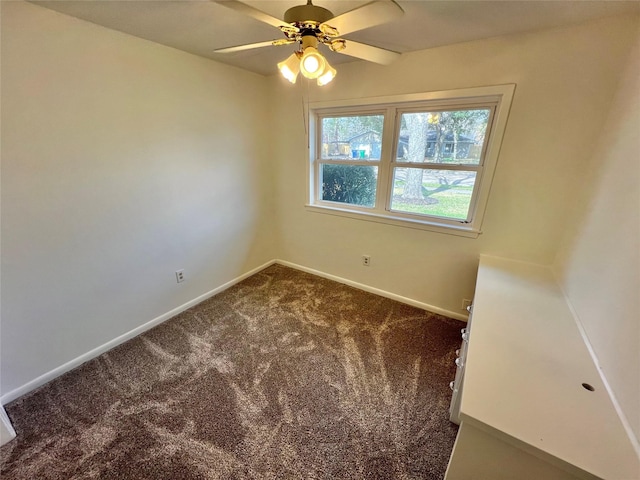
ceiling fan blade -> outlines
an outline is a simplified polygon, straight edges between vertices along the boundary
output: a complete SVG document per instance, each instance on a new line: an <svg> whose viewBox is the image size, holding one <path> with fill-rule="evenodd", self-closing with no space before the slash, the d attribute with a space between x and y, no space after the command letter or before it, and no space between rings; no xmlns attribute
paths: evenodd
<svg viewBox="0 0 640 480"><path fill-rule="evenodd" d="M276 40L271 40L267 41L248 44L236 46L223 48L214 50L214 53L229 53L247 50L269 46L276 46L283 45L291 43L295 43L295 40L280 39Z"/></svg>
<svg viewBox="0 0 640 480"><path fill-rule="evenodd" d="M328 20L326 23L337 30L341 36L350 33L368 28L395 20L404 14L404 10L392 0L376 0Z"/></svg>
<svg viewBox="0 0 640 480"><path fill-rule="evenodd" d="M376 63L384 65L388 65L400 57L400 53L358 42L350 40L346 40L345 47L339 50L334 50L338 53L344 54Z"/></svg>
<svg viewBox="0 0 640 480"><path fill-rule="evenodd" d="M289 24L266 13L252 7L240 1L234 0L216 0L216 3L244 14L262 22L278 28L282 26L290 26Z"/></svg>

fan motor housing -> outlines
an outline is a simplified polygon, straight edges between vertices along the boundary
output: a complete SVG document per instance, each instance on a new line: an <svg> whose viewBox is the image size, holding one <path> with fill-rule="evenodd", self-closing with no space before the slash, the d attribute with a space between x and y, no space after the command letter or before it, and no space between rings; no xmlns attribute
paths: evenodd
<svg viewBox="0 0 640 480"><path fill-rule="evenodd" d="M310 22L316 22L319 24L323 23L333 18L334 16L332 12L325 8L310 4L293 7L287 10L284 15L284 22L292 24Z"/></svg>

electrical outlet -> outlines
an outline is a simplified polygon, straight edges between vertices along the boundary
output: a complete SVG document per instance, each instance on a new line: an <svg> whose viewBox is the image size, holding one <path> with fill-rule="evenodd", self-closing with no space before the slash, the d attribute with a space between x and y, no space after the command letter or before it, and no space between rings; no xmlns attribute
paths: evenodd
<svg viewBox="0 0 640 480"><path fill-rule="evenodd" d="M175 272L177 284L178 283L184 282L185 278L184 270L182 269Z"/></svg>
<svg viewBox="0 0 640 480"><path fill-rule="evenodd" d="M370 266L371 260L370 256L368 255L363 255L362 258L362 264L365 266Z"/></svg>
<svg viewBox="0 0 640 480"><path fill-rule="evenodd" d="M462 301L462 305L461 309L463 310L467 310L467 306L468 307L471 305L472 301L468 299L463 299Z"/></svg>

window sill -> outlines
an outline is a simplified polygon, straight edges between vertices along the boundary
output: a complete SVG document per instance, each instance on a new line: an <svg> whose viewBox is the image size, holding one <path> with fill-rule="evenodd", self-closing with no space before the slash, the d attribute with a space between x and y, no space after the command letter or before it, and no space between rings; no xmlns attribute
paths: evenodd
<svg viewBox="0 0 640 480"><path fill-rule="evenodd" d="M340 216L359 220L368 221L409 228L431 231L439 233L460 236L470 238L476 238L481 234L480 230L474 229L469 226L444 224L431 221L424 221L398 216L391 214L382 214L374 212L369 212L352 210L328 206L305 204L306 210L312 212Z"/></svg>

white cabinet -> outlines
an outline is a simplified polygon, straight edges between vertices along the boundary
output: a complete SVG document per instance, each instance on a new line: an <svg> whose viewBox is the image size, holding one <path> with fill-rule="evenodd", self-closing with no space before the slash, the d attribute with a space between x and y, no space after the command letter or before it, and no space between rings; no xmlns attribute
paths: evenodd
<svg viewBox="0 0 640 480"><path fill-rule="evenodd" d="M640 461L621 422L564 297L548 267L483 256L480 262L473 308L473 328L470 334L460 401L460 427L445 480L491 479L546 480L585 479L640 480Z"/></svg>
<svg viewBox="0 0 640 480"><path fill-rule="evenodd" d="M470 313L468 322L466 327L461 330L461 345L456 354L455 364L456 366L456 372L454 380L450 384L452 391L452 397L450 407L450 421L456 424L460 425L460 407L462 395L464 372L464 367L466 362L466 358L469 334L471 325L472 315L471 308L468 309Z"/></svg>

